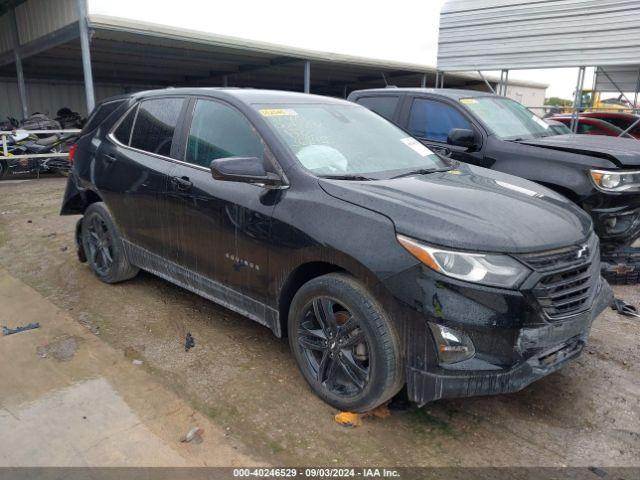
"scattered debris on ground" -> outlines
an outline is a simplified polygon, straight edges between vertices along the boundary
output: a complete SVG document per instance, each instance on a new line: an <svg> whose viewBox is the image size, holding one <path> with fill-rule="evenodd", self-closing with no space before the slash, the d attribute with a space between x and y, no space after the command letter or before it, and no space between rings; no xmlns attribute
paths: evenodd
<svg viewBox="0 0 640 480"><path fill-rule="evenodd" d="M184 436L179 440L183 443L189 443L191 442L196 443L200 443L203 441L202 436L205 430L199 427L194 427Z"/></svg>
<svg viewBox="0 0 640 480"><path fill-rule="evenodd" d="M2 332L3 336L6 336L26 331L39 328L40 324L36 322L37 323L30 323L26 325L22 326L19 326L13 329L9 328L6 326L2 326Z"/></svg>
<svg viewBox="0 0 640 480"><path fill-rule="evenodd" d="M50 343L37 348L37 354L42 358L51 357L58 361L68 361L72 359L78 349L79 343L79 339L74 336L62 336Z"/></svg>
<svg viewBox="0 0 640 480"><path fill-rule="evenodd" d="M144 362L142 360L134 359L133 361L132 359L132 364L135 365L142 365Z"/></svg>
<svg viewBox="0 0 640 480"><path fill-rule="evenodd" d="M345 427L358 427L362 425L362 420L367 417L385 418L390 416L391 414L387 403L376 408L368 412L363 413L343 412L336 414L334 418L336 422Z"/></svg>
<svg viewBox="0 0 640 480"><path fill-rule="evenodd" d="M185 340L185 352L188 352L191 348L195 347L195 340L191 334L189 333L187 333Z"/></svg>
<svg viewBox="0 0 640 480"><path fill-rule="evenodd" d="M626 303L625 301L615 297L611 305L611 309L617 311L620 315L640 318L640 313L636 307L632 305Z"/></svg>

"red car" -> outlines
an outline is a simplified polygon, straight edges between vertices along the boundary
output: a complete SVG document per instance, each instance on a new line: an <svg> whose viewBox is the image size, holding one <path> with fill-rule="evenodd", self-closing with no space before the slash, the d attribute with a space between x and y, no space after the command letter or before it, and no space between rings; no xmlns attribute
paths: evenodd
<svg viewBox="0 0 640 480"><path fill-rule="evenodd" d="M581 113L578 119L577 134L596 135L600 135L617 137L624 132L623 130L608 122L597 118L588 117ZM547 120L553 120L562 123L570 128L571 122L571 115L552 116ZM625 137L630 138L632 136L628 134L622 136Z"/></svg>
<svg viewBox="0 0 640 480"><path fill-rule="evenodd" d="M618 112L583 112L581 116L603 120L623 130L624 131L640 118L639 116L630 113ZM635 138L640 139L640 124L638 124L628 133Z"/></svg>

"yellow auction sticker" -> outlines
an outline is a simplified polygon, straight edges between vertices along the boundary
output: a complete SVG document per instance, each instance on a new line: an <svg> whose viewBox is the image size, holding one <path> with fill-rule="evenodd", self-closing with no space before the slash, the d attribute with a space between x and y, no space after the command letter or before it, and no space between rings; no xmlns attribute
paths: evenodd
<svg viewBox="0 0 640 480"><path fill-rule="evenodd" d="M476 99L470 98L462 98L458 101L461 103L466 104L474 104L478 103Z"/></svg>
<svg viewBox="0 0 640 480"><path fill-rule="evenodd" d="M298 115L296 111L292 109L260 109L259 112L262 116L268 117L279 116L293 116Z"/></svg>

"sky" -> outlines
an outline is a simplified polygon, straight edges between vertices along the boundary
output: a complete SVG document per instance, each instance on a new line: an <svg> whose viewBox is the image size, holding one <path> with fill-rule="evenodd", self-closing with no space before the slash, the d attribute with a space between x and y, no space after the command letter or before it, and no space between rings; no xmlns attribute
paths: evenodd
<svg viewBox="0 0 640 480"><path fill-rule="evenodd" d="M255 40L309 49L436 66L439 13L444 0L396 0L391 3L386 1L326 0L316 3L293 0L235 0L231 1L193 0L168 1L164 0L89 0L89 13L124 17ZM529 80L549 84L546 95L572 99L577 77L577 68L510 71L510 79ZM586 74L585 88L591 88L593 73L593 69Z"/></svg>

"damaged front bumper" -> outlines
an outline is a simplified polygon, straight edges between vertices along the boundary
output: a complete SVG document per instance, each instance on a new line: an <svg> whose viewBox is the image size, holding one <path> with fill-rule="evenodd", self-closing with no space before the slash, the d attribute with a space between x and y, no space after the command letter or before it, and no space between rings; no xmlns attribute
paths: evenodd
<svg viewBox="0 0 640 480"><path fill-rule="evenodd" d="M527 327L519 330L516 342L515 349L521 352L522 360L509 368L489 363L482 366L493 370L466 370L473 367L474 359L454 365L452 369L436 368L432 370L409 368L408 373L409 397L420 405L438 399L510 393L518 391L539 379L556 371L580 354L587 340L592 322L611 303L612 291L606 281L602 279L596 299L592 309L564 320L536 327Z"/></svg>
<svg viewBox="0 0 640 480"><path fill-rule="evenodd" d="M615 198L615 204L605 206L601 205L597 208L591 208L590 212L594 222L595 229L601 241L602 272L605 278L616 283L640 283L640 206L637 199L632 200L626 200L622 205L617 205L627 197Z"/></svg>
<svg viewBox="0 0 640 480"><path fill-rule="evenodd" d="M600 274L600 253L597 236L591 235L585 243L541 253L521 254L516 257L533 270L518 290L503 289L464 282L444 276L425 266L417 266L387 279L384 284L396 300L393 316L404 320L402 329L405 347L407 389L410 400L420 405L439 399L514 392L555 371L580 354L587 340L593 320L612 303L613 294L610 286ZM456 338L467 352L454 359L447 353L448 347L436 333L444 328L449 339Z"/></svg>

